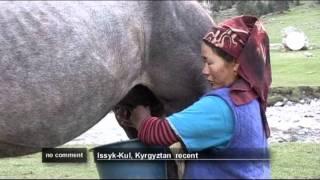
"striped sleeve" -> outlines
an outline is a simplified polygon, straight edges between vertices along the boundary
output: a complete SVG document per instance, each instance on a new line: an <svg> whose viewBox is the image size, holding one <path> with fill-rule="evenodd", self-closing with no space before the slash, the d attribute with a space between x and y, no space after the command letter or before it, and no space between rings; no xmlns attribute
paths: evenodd
<svg viewBox="0 0 320 180"><path fill-rule="evenodd" d="M172 144L178 141L178 138L174 132L171 128L167 120L165 119L161 119L157 117L150 117L150 118L143 121L138 131L138 137L143 143L153 145L165 145L167 146Z"/></svg>

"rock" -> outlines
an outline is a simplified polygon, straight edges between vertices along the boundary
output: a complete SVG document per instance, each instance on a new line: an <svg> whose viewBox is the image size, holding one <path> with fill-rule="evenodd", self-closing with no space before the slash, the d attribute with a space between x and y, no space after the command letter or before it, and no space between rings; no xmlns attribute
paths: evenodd
<svg viewBox="0 0 320 180"><path fill-rule="evenodd" d="M304 48L307 49L309 44L308 39L304 32L301 31L294 27L290 26L283 29L282 30L282 42L285 48L295 51L300 50Z"/></svg>
<svg viewBox="0 0 320 180"><path fill-rule="evenodd" d="M270 50L279 50L277 51L284 49L284 45L280 43L271 43L270 46Z"/></svg>
<svg viewBox="0 0 320 180"><path fill-rule="evenodd" d="M299 140L296 136L291 136L289 141L291 142L295 142Z"/></svg>
<svg viewBox="0 0 320 180"><path fill-rule="evenodd" d="M290 97L286 103L284 103L283 99L275 106L268 106L266 113L271 131L271 136L268 140L268 143L299 142L305 142L320 143L320 98L315 98L309 99L310 104L304 103L303 104L292 102ZM115 119L113 113L110 113L107 117L102 120L97 124L86 132L77 138L67 144L95 144L99 145L126 140L128 139L124 132ZM307 93L308 92L306 89L302 89ZM315 91L320 92L320 88ZM308 101L306 99L302 102ZM284 107L283 104L287 104Z"/></svg>
<svg viewBox="0 0 320 180"><path fill-rule="evenodd" d="M286 131L283 131L283 134L291 134L290 129Z"/></svg>
<svg viewBox="0 0 320 180"><path fill-rule="evenodd" d="M288 139L288 137L284 138L285 137L280 137L279 141L277 142L288 142L289 137Z"/></svg>
<svg viewBox="0 0 320 180"><path fill-rule="evenodd" d="M311 50L316 49L320 49L320 45L318 44L314 44L310 43L309 46L308 50L309 48Z"/></svg>
<svg viewBox="0 0 320 180"><path fill-rule="evenodd" d="M270 96L268 99L268 106L272 106L276 104L278 102L283 100L283 99L280 95L276 95L274 96Z"/></svg>
<svg viewBox="0 0 320 180"><path fill-rule="evenodd" d="M280 106L284 106L284 103L282 102L278 102L274 104L274 106L279 107Z"/></svg>
<svg viewBox="0 0 320 180"><path fill-rule="evenodd" d="M302 130L298 131L296 131L296 134L299 135L303 135L307 134L307 132Z"/></svg>
<svg viewBox="0 0 320 180"><path fill-rule="evenodd" d="M271 127L270 129L272 133L274 133L282 130L275 127Z"/></svg>
<svg viewBox="0 0 320 180"><path fill-rule="evenodd" d="M305 100L307 104L310 104L312 100L310 98L306 98Z"/></svg>
<svg viewBox="0 0 320 180"><path fill-rule="evenodd" d="M287 101L286 104L286 105L291 106L295 104L291 101Z"/></svg>
<svg viewBox="0 0 320 180"><path fill-rule="evenodd" d="M304 54L307 58L312 57L313 57L313 54L309 52L304 52Z"/></svg>

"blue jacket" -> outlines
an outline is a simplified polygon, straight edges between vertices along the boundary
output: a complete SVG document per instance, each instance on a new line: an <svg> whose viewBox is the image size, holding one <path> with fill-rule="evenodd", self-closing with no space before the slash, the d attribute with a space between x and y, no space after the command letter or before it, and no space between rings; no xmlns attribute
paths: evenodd
<svg viewBox="0 0 320 180"><path fill-rule="evenodd" d="M230 99L230 88L222 88L220 89L214 90L206 94L206 96L218 96L225 100L232 110L234 114L235 123L234 128L233 136L226 147L222 149L218 149L214 147L206 149L206 153L212 156L219 154L225 155L229 152L234 155L240 155L236 158L241 158L246 159L247 155L246 152L254 152L249 154L252 159L253 154L257 153L256 159L268 158L268 145L261 118L260 109L258 101L254 100L245 105L237 106ZM186 179L215 179L213 178L222 179L240 178L243 179L262 179L270 178L270 160L207 160L209 161L201 160L186 161L186 165L184 177ZM241 156L242 153L246 155Z"/></svg>

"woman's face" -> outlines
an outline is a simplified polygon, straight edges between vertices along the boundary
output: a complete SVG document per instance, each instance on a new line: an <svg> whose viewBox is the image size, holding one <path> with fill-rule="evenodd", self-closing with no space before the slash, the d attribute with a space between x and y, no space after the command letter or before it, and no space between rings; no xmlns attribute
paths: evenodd
<svg viewBox="0 0 320 180"><path fill-rule="evenodd" d="M203 69L202 72L210 83L213 88L215 89L220 88L231 85L233 83L237 76L237 72L239 65L234 62L230 63L227 62L221 57L211 49L211 47L204 43L202 43L201 48L201 55L205 64Z"/></svg>

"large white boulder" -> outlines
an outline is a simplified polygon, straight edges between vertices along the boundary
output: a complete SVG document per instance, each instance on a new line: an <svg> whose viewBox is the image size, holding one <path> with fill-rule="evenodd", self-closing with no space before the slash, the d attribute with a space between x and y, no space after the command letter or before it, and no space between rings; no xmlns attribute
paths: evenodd
<svg viewBox="0 0 320 180"><path fill-rule="evenodd" d="M308 49L309 42L307 37L304 32L294 27L290 26L285 28L282 31L282 42L285 48L295 51L303 49Z"/></svg>

